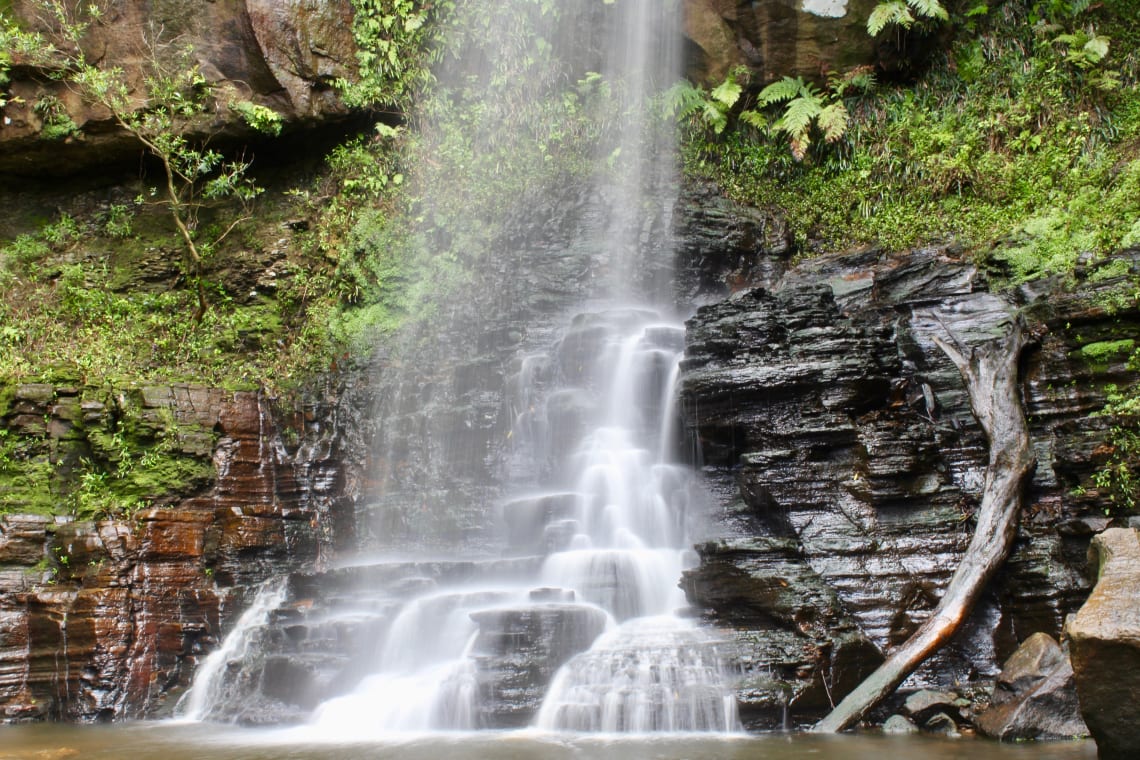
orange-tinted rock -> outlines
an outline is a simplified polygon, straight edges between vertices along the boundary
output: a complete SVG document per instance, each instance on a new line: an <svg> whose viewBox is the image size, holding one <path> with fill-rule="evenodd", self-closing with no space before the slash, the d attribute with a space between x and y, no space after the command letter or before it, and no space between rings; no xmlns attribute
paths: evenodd
<svg viewBox="0 0 1140 760"><path fill-rule="evenodd" d="M701 54L693 60L697 70L691 73L696 79L717 83L735 66L747 66L756 82L763 84L788 76L820 79L826 71L844 71L859 65L874 65L877 60L877 43L866 33L865 22L878 0L775 0L759 3L740 0L685 0L685 34Z"/></svg>
<svg viewBox="0 0 1140 760"><path fill-rule="evenodd" d="M276 403L257 393L241 393L184 385L118 391L97 402L85 391L38 385L23 386L7 417L0 415L0 424L10 427L16 417L36 418L48 430L58 414L75 417L79 408L84 425L98 427L114 409L141 409L141 423L159 426L173 415L180 435L189 429L218 432L207 436L208 451L186 453L214 460L216 478L192 495L138 513L131 519L90 522L12 514L0 516L0 721L37 719L96 720L146 716L169 710L190 681L196 662L220 642L227 622L237 616L264 578L313 562L350 537L337 531L350 528L353 490L342 485L360 480L343 474L343 456L355 457L365 447L345 441L346 428L328 422L340 413L332 403L278 411ZM290 420L292 449L280 439L278 416ZM58 402L64 395L80 404Z"/></svg>
<svg viewBox="0 0 1140 760"><path fill-rule="evenodd" d="M1072 662L1082 714L1097 745L1101 760L1115 760L1140 756L1140 574L1140 532L1134 529L1112 528L1094 538L1089 552L1099 566L1099 578L1088 600L1067 627L1070 642Z"/></svg>

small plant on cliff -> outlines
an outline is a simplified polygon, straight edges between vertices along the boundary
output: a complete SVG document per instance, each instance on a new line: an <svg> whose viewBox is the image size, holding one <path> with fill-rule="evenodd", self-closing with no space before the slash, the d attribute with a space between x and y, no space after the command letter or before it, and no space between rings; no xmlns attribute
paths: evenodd
<svg viewBox="0 0 1140 760"><path fill-rule="evenodd" d="M360 73L356 81L340 80L336 83L348 104L353 106L383 108L405 111L410 104L409 97L430 79L429 67L434 30L429 21L441 14L449 12L455 5L449 0L438 2L419 0L351 0L354 9L353 34L358 47L357 58Z"/></svg>
<svg viewBox="0 0 1140 760"><path fill-rule="evenodd" d="M823 91L799 77L786 77L765 87L758 96L758 106L762 108L774 104L783 104L783 115L772 125L773 129L786 135L793 155L797 160L802 160L812 140L813 129L818 130L826 143L835 143L846 133L849 119L849 114L841 98L843 89Z"/></svg>
<svg viewBox="0 0 1140 760"><path fill-rule="evenodd" d="M193 143L186 135L193 126L208 129L204 117L209 106L210 85L193 61L193 50L164 39L160 30L151 34L143 51L145 98L140 98L123 69L89 58L82 45L89 27L102 21L101 7L93 3L78 9L60 0L38 0L33 4L48 23L57 45L43 38L39 58L50 61L55 75L92 104L104 108L119 127L129 133L162 167L162 185L152 193L167 209L183 244L182 273L198 294L193 320L199 323L208 307L204 268L211 253L236 226L248 219L248 205L261 191L247 175L251 163L241 158L227 160L220 152L208 148L207 141ZM237 200L243 212L208 236L198 229L199 212L209 203ZM265 126L272 132L277 123L259 110L251 123L254 127Z"/></svg>

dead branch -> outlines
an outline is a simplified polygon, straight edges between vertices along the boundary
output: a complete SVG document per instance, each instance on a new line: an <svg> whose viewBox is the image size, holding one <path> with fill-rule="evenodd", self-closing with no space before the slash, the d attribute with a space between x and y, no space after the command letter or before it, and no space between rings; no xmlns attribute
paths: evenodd
<svg viewBox="0 0 1140 760"><path fill-rule="evenodd" d="M949 640L964 622L990 579L1007 558L1016 534L1023 485L1035 466L1018 381L1018 364L1025 341L1020 324L1015 322L1006 337L967 348L943 325L949 340L936 337L935 341L957 367L966 383L971 407L990 444L989 455L977 525L966 552L945 593L932 615L877 669L811 730L818 733L835 733L852 726L910 675L923 661Z"/></svg>

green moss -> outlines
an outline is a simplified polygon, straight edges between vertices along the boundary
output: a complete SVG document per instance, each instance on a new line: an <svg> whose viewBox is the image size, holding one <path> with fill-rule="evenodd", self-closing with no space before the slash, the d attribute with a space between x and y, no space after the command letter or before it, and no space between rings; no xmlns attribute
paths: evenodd
<svg viewBox="0 0 1140 760"><path fill-rule="evenodd" d="M214 433L200 426L176 422L172 409L143 405L139 392L120 388L87 386L77 396L63 395L53 406L56 417L45 419L42 432L30 432L28 421L19 429L0 426L0 512L28 512L44 514L67 514L88 520L127 515L144 506L183 497L207 485L214 475L212 459Z"/></svg>
<svg viewBox="0 0 1140 760"><path fill-rule="evenodd" d="M1129 354L1134 350L1136 343L1131 339L1120 339L1122 340L1104 341L1087 344L1080 349L1081 356L1094 364L1102 364L1115 359L1122 358L1124 354Z"/></svg>

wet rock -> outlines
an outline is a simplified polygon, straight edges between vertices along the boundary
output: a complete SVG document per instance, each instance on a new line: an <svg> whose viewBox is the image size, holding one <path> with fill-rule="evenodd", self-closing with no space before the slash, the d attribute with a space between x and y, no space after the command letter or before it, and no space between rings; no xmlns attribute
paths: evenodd
<svg viewBox="0 0 1140 760"><path fill-rule="evenodd" d="M826 711L830 705L829 693L850 689L881 662L879 650L860 633L831 588L798 556L796 543L779 539L743 538L699 545L700 566L684 573L682 584L690 601L720 625L735 627L738 664L745 676L737 691L741 718L746 726L776 728Z"/></svg>
<svg viewBox="0 0 1140 760"><path fill-rule="evenodd" d="M1096 561L1098 569L1097 583L1087 601L1067 627L1071 650L1072 662L1081 711L1090 732L1097 743L1099 756L1105 760L1134 757L1140 749L1140 606L1136 602L1136 590L1140 582L1140 532L1131 528L1113 528L1096 537L1090 549L1090 558Z"/></svg>
<svg viewBox="0 0 1140 760"><path fill-rule="evenodd" d="M974 723L981 734L1004 741L1065 739L1086 736L1088 732L1080 714L1072 668L1061 646L1049 634L1037 633L1030 637L1006 662L995 684L991 707L977 716Z"/></svg>
<svg viewBox="0 0 1140 760"><path fill-rule="evenodd" d="M789 638L797 623L774 625L787 610L832 593L868 645L884 652L911 634L933 609L968 543L986 462L987 445L972 416L959 373L931 338L941 321L972 340L982 340L1007 316L1010 305L986 291L985 280L975 267L944 247L889 256L873 249L813 258L784 267L778 281L700 308L688 324L679 403L686 430L701 451L707 481L720 502L716 545L730 550L701 551L701 566L687 573L689 595L703 614L739 632L743 670L791 662ZM1037 630L1059 636L1064 618L1079 607L1089 589L1082 570L1089 531L1099 525L1108 501L1090 489L1077 496L1072 486L1089 483L1098 461L1089 455L1104 443L1108 428L1089 414L1105 404L1099 381L1126 382L1123 367L1110 368L1102 379L1076 357L1078 334L1086 340L1120 328L1107 313L1089 308L1101 286L1093 283L1080 293L1033 304L1040 345L1026 356L1023 390L1038 467L1029 486L1018 539L999 580L960 635L914 675L913 685L937 689L993 677L1018 640ZM771 584L794 580L788 562L804 567L794 578L814 577L799 602L794 582L781 603ZM771 704L759 725L780 726L779 705ZM803 679L821 664L800 664ZM1140 316L1132 311L1120 317L1130 324Z"/></svg>
<svg viewBox="0 0 1140 760"><path fill-rule="evenodd" d="M940 711L932 716L923 723L923 729L928 732L939 734L951 738L959 738L961 734L958 726L954 719L949 715Z"/></svg>
<svg viewBox="0 0 1140 760"><path fill-rule="evenodd" d="M47 534L48 518L40 515L0 514L0 565L12 565L33 566L45 557Z"/></svg>
<svg viewBox="0 0 1140 760"><path fill-rule="evenodd" d="M846 70L858 65L873 64L876 60L876 42L866 34L865 21L876 4L871 0L798 0L778 3L722 2L718 0L685 0L685 33L700 53L696 58L696 79L718 83L736 65L746 65L758 81L766 83L782 76L818 76L822 67L833 70Z"/></svg>
<svg viewBox="0 0 1140 760"><path fill-rule="evenodd" d="M520 608L474 612L471 616L480 627L473 650L480 693L478 702L479 724L485 727L502 728L527 726L540 707L554 673L574 655L587 649L606 626L606 613L595 607L562 603L548 603Z"/></svg>
<svg viewBox="0 0 1140 760"><path fill-rule="evenodd" d="M903 713L911 717L916 723L925 724L930 717L939 712L958 714L958 694L951 692L945 692L927 689L922 689L907 696L902 709Z"/></svg>
<svg viewBox="0 0 1140 760"><path fill-rule="evenodd" d="M908 735L918 733L919 729L910 719L902 715L896 714L891 716L883 723L882 730L884 734L893 735Z"/></svg>
<svg viewBox="0 0 1140 760"><path fill-rule="evenodd" d="M194 664L222 638L228 624L249 600L244 591L267 577L313 561L350 539L351 523L336 515L348 513L356 493L347 476L355 455L345 453L355 432L345 428L353 413L339 408L335 385L327 399L297 410L280 408L265 396L186 385L115 389L49 386L22 393L0 421L8 430L20 416L33 414L49 421L83 419L72 431L49 423L47 437L28 444L28 454L56 464L50 471L66 493L74 461L99 445L101 432L117 424L135 437L131 445L143 447L161 437L185 459L203 461L209 477L194 478L162 495L162 505L138 511L131 519L76 520L17 514L0 515L0 716L10 719L106 720L149 715L169 709L190 678ZM284 444L283 428L296 424L293 445ZM17 510L23 492L4 494ZM344 397L360 400L346 383Z"/></svg>

